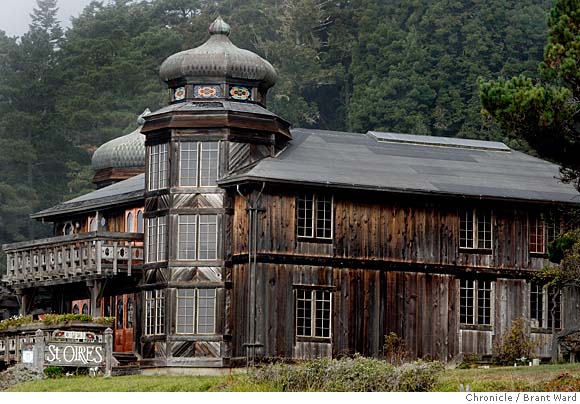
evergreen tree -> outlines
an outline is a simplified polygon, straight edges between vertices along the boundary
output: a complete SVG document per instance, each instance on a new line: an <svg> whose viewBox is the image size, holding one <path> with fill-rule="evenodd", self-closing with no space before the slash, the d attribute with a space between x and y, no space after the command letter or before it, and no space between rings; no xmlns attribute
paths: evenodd
<svg viewBox="0 0 580 404"><path fill-rule="evenodd" d="M572 182L580 192L580 119L577 113L580 94L580 53L576 50L580 49L580 0L558 0L550 14L548 42L544 55L544 60L540 65L541 78L537 80L522 75L509 79L502 79L480 83L481 100L485 113L493 117L508 134L525 142L541 156L562 164L563 179Z"/></svg>

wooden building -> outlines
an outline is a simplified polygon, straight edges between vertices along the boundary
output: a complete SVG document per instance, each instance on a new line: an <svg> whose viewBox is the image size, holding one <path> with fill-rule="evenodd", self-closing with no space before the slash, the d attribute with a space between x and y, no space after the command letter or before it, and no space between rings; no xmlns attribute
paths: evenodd
<svg viewBox="0 0 580 404"><path fill-rule="evenodd" d="M552 321L559 330L578 325L578 295L573 289L560 296L554 321L548 314L552 308L551 291L533 281L533 274L547 264L547 246L565 227L565 211L580 204L580 194L557 179L559 167L493 142L376 132L362 134L291 128L290 124L267 109L265 96L277 79L273 66L255 54L235 47L228 39L230 27L219 18L210 26L210 39L200 47L169 56L159 71L170 90L170 105L144 116L143 127L97 152L96 181L102 188L33 216L54 223L55 237L3 246L9 260L5 284L18 294L22 313L33 309L35 290L54 292L53 312L79 310L116 316L116 350L134 352L142 369L219 368L244 365L248 359L305 358L354 354L382 357L385 335L393 332L403 338L412 356L449 361L462 354L492 355L494 342L508 331L514 318L525 317L539 357L549 357Z"/></svg>

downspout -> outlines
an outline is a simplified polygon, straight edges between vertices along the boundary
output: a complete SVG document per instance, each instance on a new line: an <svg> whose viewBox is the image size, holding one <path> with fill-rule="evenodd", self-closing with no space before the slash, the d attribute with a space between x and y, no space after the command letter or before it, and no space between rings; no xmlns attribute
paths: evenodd
<svg viewBox="0 0 580 404"><path fill-rule="evenodd" d="M257 341L257 332L256 328L257 318L256 314L257 308L257 281L256 277L257 267L258 222L258 212L265 211L259 207L262 194L265 187L265 182L263 182L261 190L254 201L251 200L251 193L246 197L242 194L238 184L237 192L246 202L248 214L248 289L249 317L247 323L247 342L242 345L246 347L246 368L253 364L256 356L256 349L264 345Z"/></svg>

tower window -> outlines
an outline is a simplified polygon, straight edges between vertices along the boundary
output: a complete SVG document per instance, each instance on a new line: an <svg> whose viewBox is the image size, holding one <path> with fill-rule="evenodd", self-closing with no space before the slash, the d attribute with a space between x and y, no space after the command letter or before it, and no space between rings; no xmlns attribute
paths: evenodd
<svg viewBox="0 0 580 404"><path fill-rule="evenodd" d="M145 334L148 335L164 334L165 330L165 294L163 290L151 290L145 292Z"/></svg>
<svg viewBox="0 0 580 404"><path fill-rule="evenodd" d="M217 259L218 233L217 229L218 225L217 215L180 215L178 218L178 259L183 260L212 260Z"/></svg>
<svg viewBox="0 0 580 404"><path fill-rule="evenodd" d="M219 142L184 142L180 144L180 171L179 183L181 186L194 187L204 187L215 186L218 178L219 164Z"/></svg>
<svg viewBox="0 0 580 404"><path fill-rule="evenodd" d="M161 216L159 217L146 219L147 223L146 244L147 250L146 255L148 263L162 261L166 259L166 254L167 216Z"/></svg>
<svg viewBox="0 0 580 404"><path fill-rule="evenodd" d="M160 145L149 146L149 158L147 174L148 182L148 190L155 190L168 188L169 182L169 169L168 148L168 144L158 144Z"/></svg>
<svg viewBox="0 0 580 404"><path fill-rule="evenodd" d="M177 294L177 308L176 331L179 334L211 334L215 333L215 318L216 296L216 289L178 289Z"/></svg>

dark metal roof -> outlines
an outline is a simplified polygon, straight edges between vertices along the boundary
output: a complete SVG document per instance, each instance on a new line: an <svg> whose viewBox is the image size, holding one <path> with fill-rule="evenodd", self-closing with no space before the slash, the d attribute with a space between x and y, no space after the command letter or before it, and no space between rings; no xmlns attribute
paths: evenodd
<svg viewBox="0 0 580 404"><path fill-rule="evenodd" d="M480 141L464 144L456 139L427 137L423 136L412 139L412 135L389 136L389 141L379 141L383 136L377 132L362 134L304 129L293 129L293 141L277 157L264 159L245 172L221 180L219 184L226 185L247 181L264 181L344 188L427 194L455 195L491 199L501 199L580 204L580 195L571 185L563 184L559 179L559 170L557 165L510 149L501 143ZM33 218L46 218L72 213L131 203L144 199L144 173L123 181L103 188L32 215Z"/></svg>
<svg viewBox="0 0 580 404"><path fill-rule="evenodd" d="M128 179L97 190L47 209L31 215L32 218L46 218L95 209L106 208L113 206L126 204L144 199L144 174L140 174Z"/></svg>
<svg viewBox="0 0 580 404"><path fill-rule="evenodd" d="M411 193L453 195L482 198L520 200L580 204L580 195L571 185L563 184L559 179L559 166L511 149L491 141L488 149L484 142L477 140L477 145L461 143L450 139L419 136L414 143L410 143L407 134L399 141L396 136L383 136L377 133L361 134L302 129L296 129L292 131L294 139L287 148L276 157L263 160L246 173L220 181L223 185L252 180L308 184L357 189L364 189ZM388 141L377 140L388 137Z"/></svg>
<svg viewBox="0 0 580 404"><path fill-rule="evenodd" d="M202 101L196 101L175 103L161 108L153 112L146 117L149 119L153 117L171 112L192 112L205 113L229 111L234 112L248 113L268 116L273 117L277 117L277 115L258 104L245 102L240 102L220 100L206 100Z"/></svg>

